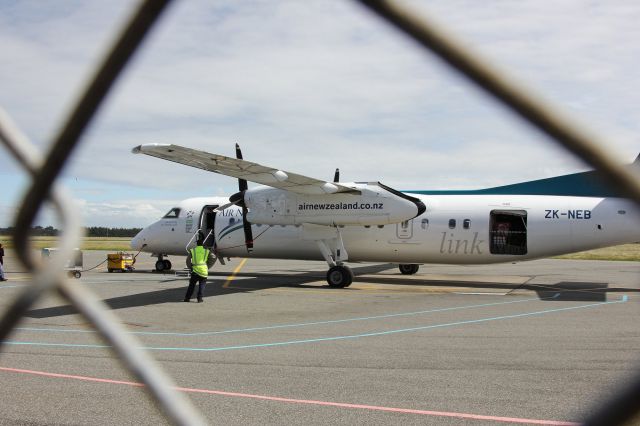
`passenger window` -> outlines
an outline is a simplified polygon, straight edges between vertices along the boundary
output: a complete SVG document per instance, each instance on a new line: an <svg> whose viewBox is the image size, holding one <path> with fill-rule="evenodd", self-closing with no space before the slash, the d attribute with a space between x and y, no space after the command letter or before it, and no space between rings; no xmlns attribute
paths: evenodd
<svg viewBox="0 0 640 426"><path fill-rule="evenodd" d="M234 218L230 218L229 220L229 224L230 226L234 224L235 223L235 219Z"/></svg>
<svg viewBox="0 0 640 426"><path fill-rule="evenodd" d="M180 212L180 208L179 208L175 207L177 208L173 208L162 218L176 218L178 217Z"/></svg>
<svg viewBox="0 0 640 426"><path fill-rule="evenodd" d="M449 227L450 229L454 229L456 226L456 220L454 219L450 219L449 222Z"/></svg>
<svg viewBox="0 0 640 426"><path fill-rule="evenodd" d="M470 219L464 219L463 224L463 228L466 229L470 229Z"/></svg>

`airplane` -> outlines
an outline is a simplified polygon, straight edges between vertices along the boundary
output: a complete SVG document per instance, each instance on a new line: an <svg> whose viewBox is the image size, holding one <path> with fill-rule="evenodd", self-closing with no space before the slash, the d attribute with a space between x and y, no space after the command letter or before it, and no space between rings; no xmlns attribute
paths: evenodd
<svg viewBox="0 0 640 426"><path fill-rule="evenodd" d="M408 275L417 273L421 264L486 264L524 261L609 246L640 241L639 212L635 205L604 183L598 171L590 171L485 189L461 191L398 191L378 182L339 182L339 169L335 173L332 183L243 160L240 148L236 143L236 159L172 144L146 144L135 147L131 152L152 156L239 179L239 191L229 197L207 197L186 199L177 204L164 217L141 230L131 241L132 249L148 252L157 258L156 271L169 270L172 266L166 255L186 255L200 231L205 237L204 247L213 248L217 256L210 264L234 257L309 260L324 260L329 267L326 277L329 287L347 288L355 277L346 262L381 262L398 264L400 273ZM261 185L248 189L247 180ZM640 157L627 167L638 167Z"/></svg>

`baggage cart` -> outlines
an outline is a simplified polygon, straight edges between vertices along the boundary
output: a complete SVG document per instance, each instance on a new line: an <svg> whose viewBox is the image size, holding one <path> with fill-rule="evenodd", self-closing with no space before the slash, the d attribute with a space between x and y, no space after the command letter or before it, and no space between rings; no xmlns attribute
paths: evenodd
<svg viewBox="0 0 640 426"><path fill-rule="evenodd" d="M76 248L73 254L71 259L67 259L65 266L65 270L67 270L69 277L80 278L83 266L83 254L80 249ZM58 255L58 248L43 248L41 252L42 258L46 260Z"/></svg>

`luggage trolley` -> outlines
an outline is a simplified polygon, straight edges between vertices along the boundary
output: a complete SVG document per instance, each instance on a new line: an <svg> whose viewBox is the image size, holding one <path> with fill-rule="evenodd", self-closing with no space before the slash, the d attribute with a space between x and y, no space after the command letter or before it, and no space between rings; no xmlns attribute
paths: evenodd
<svg viewBox="0 0 640 426"><path fill-rule="evenodd" d="M72 259L67 259L65 266L65 270L67 270L70 277L80 278L83 265L83 254L80 249L76 248L72 256ZM43 248L41 252L42 258L46 260L57 255L58 248Z"/></svg>

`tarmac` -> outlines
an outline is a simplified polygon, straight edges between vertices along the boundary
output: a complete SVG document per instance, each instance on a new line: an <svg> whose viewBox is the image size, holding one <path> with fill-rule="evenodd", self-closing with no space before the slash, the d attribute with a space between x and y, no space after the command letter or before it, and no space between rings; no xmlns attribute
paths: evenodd
<svg viewBox="0 0 640 426"><path fill-rule="evenodd" d="M402 276L394 264L353 264L355 282L347 289L330 289L325 283L326 265L320 262L236 259L212 268L203 303L183 303L187 279L176 274L152 272L155 259L141 253L132 273L106 272L106 263L83 273L77 283L95 292L139 343L171 377L211 424L239 425L256 424L444 425L569 424L580 421L640 370L640 264L633 262L546 260L485 266L422 265L417 275ZM69 304L53 294L42 297L0 348L0 425L167 424L166 419L88 324ZM0 314L32 280L9 250L4 262L8 280L0 284ZM89 269L107 258L104 251L84 251L84 268ZM184 258L170 257L175 270L183 269Z"/></svg>

